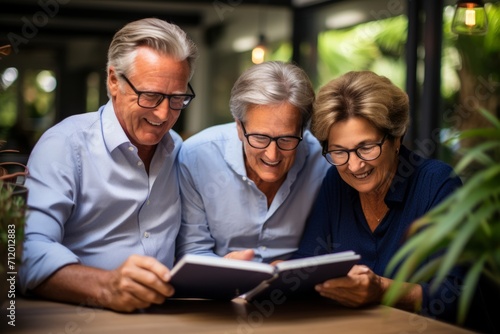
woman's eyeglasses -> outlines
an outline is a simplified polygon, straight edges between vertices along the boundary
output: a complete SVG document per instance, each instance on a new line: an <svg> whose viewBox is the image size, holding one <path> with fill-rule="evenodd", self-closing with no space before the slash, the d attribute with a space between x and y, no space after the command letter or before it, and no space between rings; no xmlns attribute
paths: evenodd
<svg viewBox="0 0 500 334"><path fill-rule="evenodd" d="M361 159L365 161L371 161L377 159L381 155L382 151L382 147L387 136L385 134L381 142L370 144L366 144L353 149L347 150L336 150L326 151L326 145L323 149L323 155L329 163L336 166L340 166L346 164L349 160L351 152L355 152L356 155Z"/></svg>

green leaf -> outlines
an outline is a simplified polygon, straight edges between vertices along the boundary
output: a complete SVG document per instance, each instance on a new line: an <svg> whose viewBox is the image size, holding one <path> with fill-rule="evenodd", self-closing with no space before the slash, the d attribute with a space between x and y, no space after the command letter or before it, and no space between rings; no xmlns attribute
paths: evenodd
<svg viewBox="0 0 500 334"><path fill-rule="evenodd" d="M488 120L495 128L500 129L500 119L496 118L493 114L489 112L484 108L479 108L479 112L486 118L488 119Z"/></svg>
<svg viewBox="0 0 500 334"><path fill-rule="evenodd" d="M492 216L497 209L489 205L484 205L473 214L475 215L470 214L465 217L462 228L456 233L443 259L443 261L438 271L434 282L436 286L442 282L447 274L451 271L458 261L462 253L464 248L469 240L476 231L484 220Z"/></svg>
<svg viewBox="0 0 500 334"><path fill-rule="evenodd" d="M484 143L480 144L474 148L469 150L459 161L455 168L456 173L460 173L469 165L474 161L480 162L484 165L493 165L495 164L494 160L485 152L493 148L500 148L500 142L493 142L489 141Z"/></svg>
<svg viewBox="0 0 500 334"><path fill-rule="evenodd" d="M441 284L452 269L459 265L468 268L459 302L459 320L463 323L479 279L483 275L500 285L500 144L500 120L485 110L480 110L493 126L492 128L464 130L457 138L462 139L473 138L482 139L476 146L467 148L456 167L455 172L460 173L471 167L472 175L464 180L464 184L423 216L415 220L410 227L407 240L391 259L386 269L386 275L390 275L402 286L403 282L418 283L424 281L432 281L431 289L435 289ZM403 292L393 291L397 284L390 286L384 297L385 302L394 304Z"/></svg>
<svg viewBox="0 0 500 334"><path fill-rule="evenodd" d="M458 313L458 322L462 324L464 323L467 314L476 289L479 278L483 270L484 264L486 260L487 255L485 253L469 270L466 275L459 300Z"/></svg>
<svg viewBox="0 0 500 334"><path fill-rule="evenodd" d="M462 131L456 138L451 138L448 140L452 140L461 139L459 140L474 138L483 138L488 139L494 141L500 139L500 134L497 128L473 128L475 129L470 129Z"/></svg>

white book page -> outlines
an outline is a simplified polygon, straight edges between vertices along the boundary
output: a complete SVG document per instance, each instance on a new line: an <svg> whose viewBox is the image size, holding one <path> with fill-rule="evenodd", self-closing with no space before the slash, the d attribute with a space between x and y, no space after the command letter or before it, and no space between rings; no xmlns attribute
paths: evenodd
<svg viewBox="0 0 500 334"><path fill-rule="evenodd" d="M187 254L177 263L171 271L172 276L185 264L196 264L202 266L225 268L231 268L241 270L261 272L267 273L274 274L275 270L274 266L264 263L249 261L230 259L225 258L201 255L191 254Z"/></svg>
<svg viewBox="0 0 500 334"><path fill-rule="evenodd" d="M320 255L312 257L297 259L290 260L281 262L276 265L279 271L290 270L307 267L320 265L330 263L334 263L352 259L359 259L359 255L352 251L347 251L331 254Z"/></svg>

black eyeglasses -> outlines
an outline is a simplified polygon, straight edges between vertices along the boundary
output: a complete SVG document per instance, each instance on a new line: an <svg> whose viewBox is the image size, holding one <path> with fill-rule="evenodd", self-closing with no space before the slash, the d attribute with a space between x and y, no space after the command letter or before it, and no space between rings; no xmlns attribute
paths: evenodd
<svg viewBox="0 0 500 334"><path fill-rule="evenodd" d="M281 150L286 151L290 151L296 149L299 144L302 140L303 131L301 126L301 133L299 137L295 136L285 136L271 137L267 135L263 134L258 134L254 133L248 134L247 133L242 121L240 123L241 125L248 143L251 147L259 149L263 149L268 147L272 141L275 141L277 146Z"/></svg>
<svg viewBox="0 0 500 334"><path fill-rule="evenodd" d="M128 84L137 95L137 103L140 107L145 108L151 109L155 108L160 105L165 98L167 98L169 102L170 109L175 110L181 110L186 108L195 97L194 91L188 82L188 87L193 94L164 94L159 92L141 91L137 90L134 86L125 75L121 74L120 75Z"/></svg>
<svg viewBox="0 0 500 334"><path fill-rule="evenodd" d="M326 151L326 143L323 149L323 155L329 163L336 166L340 166L346 164L349 160L350 156L350 152L355 152L357 156L361 159L365 161L371 161L377 159L381 155L382 151L382 147L386 139L387 135L384 135L382 141L378 143L368 144L363 145L353 149L347 150L336 150Z"/></svg>

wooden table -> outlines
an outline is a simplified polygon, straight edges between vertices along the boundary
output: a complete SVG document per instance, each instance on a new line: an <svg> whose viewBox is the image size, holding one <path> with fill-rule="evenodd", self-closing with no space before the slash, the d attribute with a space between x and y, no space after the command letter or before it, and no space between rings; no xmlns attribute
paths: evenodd
<svg viewBox="0 0 500 334"><path fill-rule="evenodd" d="M97 333L138 334L161 333L218 333L228 334L289 333L311 334L322 333L367 333L372 334L381 333L416 334L472 333L458 327L385 306L376 306L360 309L350 309L338 306L327 300L288 301L281 305L250 303L237 299L229 302L201 300L169 300L162 305L152 307L144 311L129 314L119 313L107 310L32 299L16 298L15 327L8 325L9 318L5 316L6 304L3 305L0 327L0 333L61 334Z"/></svg>

